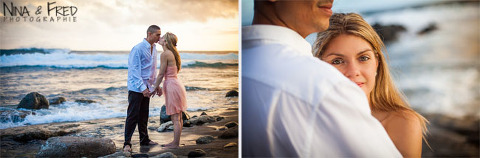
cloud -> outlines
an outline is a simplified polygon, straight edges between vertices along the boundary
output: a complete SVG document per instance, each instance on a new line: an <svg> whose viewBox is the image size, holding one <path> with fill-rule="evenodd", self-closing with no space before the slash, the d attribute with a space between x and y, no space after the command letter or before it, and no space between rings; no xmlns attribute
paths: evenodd
<svg viewBox="0 0 480 158"><path fill-rule="evenodd" d="M201 48L195 40L198 35L207 36L215 36L210 40L203 40L205 49L217 49L217 47L211 46L218 42L231 41L231 37L238 38L238 0L140 0L136 1L130 0L109 0L105 1L89 0L65 0L56 2L55 6L74 6L79 9L75 15L78 21L74 23L68 22L0 22L1 30L1 34L0 41L2 49L7 48L29 47L64 48L79 50L129 50L132 46L145 37L147 27L152 24L157 24L162 28L162 32L171 31L180 35L185 41L182 46L186 49L192 49ZM40 5L45 9L41 15L32 15L35 16L47 16L46 9L48 0L38 0L32 1L18 0L5 0L8 2L12 1L19 6L26 6L32 11ZM220 49L239 49L226 47Z"/></svg>

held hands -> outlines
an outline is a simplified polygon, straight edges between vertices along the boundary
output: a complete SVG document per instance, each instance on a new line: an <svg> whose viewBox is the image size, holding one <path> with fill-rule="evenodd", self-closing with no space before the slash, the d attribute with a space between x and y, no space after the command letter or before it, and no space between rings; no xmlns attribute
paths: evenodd
<svg viewBox="0 0 480 158"><path fill-rule="evenodd" d="M142 92L142 93L144 97L150 97L151 95L151 94L148 88L146 89Z"/></svg>
<svg viewBox="0 0 480 158"><path fill-rule="evenodd" d="M156 96L154 95L156 94L160 97L163 93L161 88L159 87L157 87L154 91L150 93L150 96L152 97Z"/></svg>

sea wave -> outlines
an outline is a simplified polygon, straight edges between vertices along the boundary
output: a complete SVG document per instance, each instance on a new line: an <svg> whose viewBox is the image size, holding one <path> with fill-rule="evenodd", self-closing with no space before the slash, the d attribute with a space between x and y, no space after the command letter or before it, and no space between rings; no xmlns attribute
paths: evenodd
<svg viewBox="0 0 480 158"><path fill-rule="evenodd" d="M128 69L128 53L113 51L85 52L71 51L67 49L53 49L31 48L23 49L1 50L0 61L0 68L23 67L45 67L65 69L89 69L96 68L119 69ZM187 67L205 67L222 68L228 66L235 66L239 64L231 64L231 60L238 60L238 54L233 53L225 54L208 54L186 53L179 53L183 61L182 66ZM230 60L227 62L222 62L226 60ZM158 63L157 68L161 65ZM159 61L159 57L158 55L157 61Z"/></svg>

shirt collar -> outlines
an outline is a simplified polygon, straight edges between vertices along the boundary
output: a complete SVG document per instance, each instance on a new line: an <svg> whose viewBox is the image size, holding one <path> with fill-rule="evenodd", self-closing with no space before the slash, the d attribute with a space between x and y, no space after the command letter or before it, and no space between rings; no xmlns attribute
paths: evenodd
<svg viewBox="0 0 480 158"><path fill-rule="evenodd" d="M152 46L146 39L145 37L142 42L144 46L145 45L146 48L147 46L150 50L151 45ZM155 48L155 44L153 44L154 49Z"/></svg>
<svg viewBox="0 0 480 158"><path fill-rule="evenodd" d="M286 27L279 26L273 25L253 25L247 26L242 27L242 41L257 40L267 40L273 43L281 43L289 46L299 50L295 53L312 56L312 46L300 35L296 32Z"/></svg>

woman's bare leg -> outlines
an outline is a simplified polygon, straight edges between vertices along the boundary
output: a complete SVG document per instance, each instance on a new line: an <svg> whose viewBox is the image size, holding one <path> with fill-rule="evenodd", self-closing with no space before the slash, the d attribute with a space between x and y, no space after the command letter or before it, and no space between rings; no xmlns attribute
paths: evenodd
<svg viewBox="0 0 480 158"><path fill-rule="evenodd" d="M175 148L179 147L180 141L181 132L183 127L182 113L176 113L178 114L174 114L171 116L173 124L174 124L174 140L170 143L166 145L165 146L169 148Z"/></svg>

